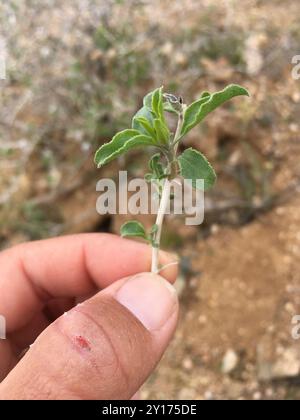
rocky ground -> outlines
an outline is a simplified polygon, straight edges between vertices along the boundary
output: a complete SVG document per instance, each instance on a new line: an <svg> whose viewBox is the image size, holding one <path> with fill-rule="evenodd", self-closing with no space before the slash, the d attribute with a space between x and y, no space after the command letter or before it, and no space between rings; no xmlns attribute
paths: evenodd
<svg viewBox="0 0 300 420"><path fill-rule="evenodd" d="M300 297L298 261L300 252L298 227L299 221L299 200L297 197L288 204L260 217L253 223L236 230L215 226L212 236L207 240L185 250L184 255L191 260L191 266L195 273L188 275L188 282L184 284L182 294L182 310L179 330L173 343L157 372L144 391L144 397L219 399L227 398L234 399L274 399L278 398L299 399L300 393L298 384L300 363L299 354L299 342L292 339L292 317L300 311Z"/></svg>

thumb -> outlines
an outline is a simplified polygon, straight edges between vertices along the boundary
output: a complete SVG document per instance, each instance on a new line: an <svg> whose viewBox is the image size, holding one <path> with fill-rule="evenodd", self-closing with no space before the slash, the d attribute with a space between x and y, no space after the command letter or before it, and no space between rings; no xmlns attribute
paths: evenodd
<svg viewBox="0 0 300 420"><path fill-rule="evenodd" d="M160 276L148 273L144 273L117 282L61 317L48 327L39 337L24 357L0 385L0 399L130 399L148 377L160 359L170 340L176 326L178 311L178 303L174 287Z"/></svg>

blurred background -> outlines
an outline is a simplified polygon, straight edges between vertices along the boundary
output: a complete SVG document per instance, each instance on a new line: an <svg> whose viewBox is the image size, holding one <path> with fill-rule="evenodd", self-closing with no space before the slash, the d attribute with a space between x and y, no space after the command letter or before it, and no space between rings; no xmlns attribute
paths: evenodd
<svg viewBox="0 0 300 420"><path fill-rule="evenodd" d="M167 217L163 239L164 248L178 252L181 257L181 273L177 284L182 304L180 324L175 339L155 373L141 391L144 399L300 399L300 342L292 338L292 318L300 312L300 213L300 145L299 141L300 83L292 77L292 57L300 53L300 6L298 0L175 0L171 1L155 0L0 0L0 37L7 42L6 80L0 80L0 249L22 242L77 232L96 231L117 232L125 216L99 216L96 212L96 182L102 177L116 177L117 170L127 168L132 176L143 176L147 156L139 150L99 171L94 168L93 157L96 147L110 139L115 132L128 127L132 115L140 107L143 96L151 89L164 84L166 91L184 96L185 102L192 102L203 90L218 91L230 83L239 83L250 91L252 99L238 98L219 109L188 136L184 146L192 146L204 152L217 169L218 184L206 197L205 225L188 227L179 218Z"/></svg>

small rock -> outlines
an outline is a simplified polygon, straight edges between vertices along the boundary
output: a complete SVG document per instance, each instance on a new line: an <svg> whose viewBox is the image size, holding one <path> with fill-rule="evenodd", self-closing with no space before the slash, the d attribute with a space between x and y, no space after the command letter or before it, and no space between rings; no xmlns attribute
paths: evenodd
<svg viewBox="0 0 300 420"><path fill-rule="evenodd" d="M300 93L298 92L294 92L292 95L292 99L294 102L295 103L299 103L300 101Z"/></svg>
<svg viewBox="0 0 300 420"><path fill-rule="evenodd" d="M193 366L193 364L192 360L188 357L187 357L183 360L182 365L184 369L189 371L192 370Z"/></svg>
<svg viewBox="0 0 300 420"><path fill-rule="evenodd" d="M181 389L178 395L178 399L181 400L191 400L195 399L195 390L190 388L184 388L182 389Z"/></svg>
<svg viewBox="0 0 300 420"><path fill-rule="evenodd" d="M208 390L208 392L207 390L204 394L204 399L207 400L212 400L214 399L213 394L212 392Z"/></svg>
<svg viewBox="0 0 300 420"><path fill-rule="evenodd" d="M286 312L287 312L291 315L295 313L295 309L294 305L290 302L288 302L285 304L285 308Z"/></svg>
<svg viewBox="0 0 300 420"><path fill-rule="evenodd" d="M228 374L232 372L237 367L239 360L238 356L234 350L230 349L226 352L226 353L223 359L222 364L222 371L224 374Z"/></svg>
<svg viewBox="0 0 300 420"><path fill-rule="evenodd" d="M294 348L289 348L284 351L282 355L275 363L272 370L272 374L273 378L280 378L295 377L300 374L300 361L299 352Z"/></svg>
<svg viewBox="0 0 300 420"><path fill-rule="evenodd" d="M258 347L257 358L257 362L258 378L262 381L268 381L276 379L280 379L296 377L300 375L300 354L298 346L287 348L277 345L274 352L274 342L269 338L269 342L261 342Z"/></svg>
<svg viewBox="0 0 300 420"><path fill-rule="evenodd" d="M174 47L172 43L170 42L166 42L161 48L161 54L165 55L166 56L171 56L172 52L173 54L174 48Z"/></svg>
<svg viewBox="0 0 300 420"><path fill-rule="evenodd" d="M260 39L261 38L256 35L251 35L246 41L244 56L247 68L247 73L250 75L255 76L259 74L263 66L264 62L263 56L261 51L260 48Z"/></svg>
<svg viewBox="0 0 300 420"><path fill-rule="evenodd" d="M183 67L187 65L188 61L187 57L186 56L186 55L181 52L177 52L174 57L174 60L176 64Z"/></svg>
<svg viewBox="0 0 300 420"><path fill-rule="evenodd" d="M291 123L289 126L290 131L294 133L298 133L299 129L299 126L295 123Z"/></svg>
<svg viewBox="0 0 300 420"><path fill-rule="evenodd" d="M205 325L207 322L207 317L204 315L200 315L198 319L198 321L201 325Z"/></svg>
<svg viewBox="0 0 300 420"><path fill-rule="evenodd" d="M190 288L195 289L196 289L199 284L199 278L197 277L192 277L189 282L189 284Z"/></svg>
<svg viewBox="0 0 300 420"><path fill-rule="evenodd" d="M215 224L214 223L211 227L211 234L214 235L218 234L220 230L220 229L219 225Z"/></svg>
<svg viewBox="0 0 300 420"><path fill-rule="evenodd" d="M253 399L256 400L261 400L262 396L260 392L255 392L253 396Z"/></svg>
<svg viewBox="0 0 300 420"><path fill-rule="evenodd" d="M271 388L267 388L265 394L267 398L269 398L273 397L274 393L273 389Z"/></svg>

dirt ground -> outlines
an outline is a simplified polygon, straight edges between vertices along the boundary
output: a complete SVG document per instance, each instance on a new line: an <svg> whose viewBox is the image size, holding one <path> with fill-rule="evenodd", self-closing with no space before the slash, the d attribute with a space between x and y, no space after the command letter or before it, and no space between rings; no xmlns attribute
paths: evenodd
<svg viewBox="0 0 300 420"><path fill-rule="evenodd" d="M251 93L251 99L218 110L195 135L188 138L185 145L201 148L216 167L218 178L216 189L206 197L206 216L204 226L186 228L179 219L168 218L164 232L164 246L181 256L181 268L177 286L181 302L181 313L178 331L161 363L141 392L144 399L300 399L300 341L292 338L292 318L300 313L300 211L300 145L299 141L300 83L291 77L291 58L299 52L300 32L299 27L300 9L297 1L253 0L214 2L210 0L152 1L140 9L136 1L48 1L42 9L34 1L7 2L0 15L9 25L1 27L8 38L10 50L9 80L1 84L0 137L0 248L24 241L83 231L111 231L117 233L124 217L100 217L95 211L95 184L99 177L111 176L117 168L124 168L124 160L100 173L95 170L92 159L96 147L122 126L149 88L167 82L169 88L186 92L189 101L202 90L214 90L232 82L244 84ZM95 45L91 35L99 23L107 21L109 49L101 37ZM130 159L131 176L142 175L145 156L141 154ZM131 71L130 62L134 59L140 74L125 82L119 76ZM124 22L133 29L134 33L117 33L115 24ZM116 57L131 57L124 69ZM152 74L139 79L149 65ZM74 67L80 68L80 76L73 77Z"/></svg>
<svg viewBox="0 0 300 420"><path fill-rule="evenodd" d="M287 348L294 348L299 355L299 343L292 340L291 333L292 327L291 318L300 311L299 268L300 236L295 227L299 225L299 197L288 204L262 216L253 223L237 230L221 227L216 229L209 239L185 250L184 255L192 260L192 268L199 274L191 275L182 292L182 307L179 328L174 341L158 370L143 392L146 398L234 399L293 398L299 399L300 395L298 385L284 377L275 378L269 372L278 359L284 358ZM239 359L234 370L230 375L222 375L222 361L226 353L233 349ZM260 376L264 381L257 381Z"/></svg>

